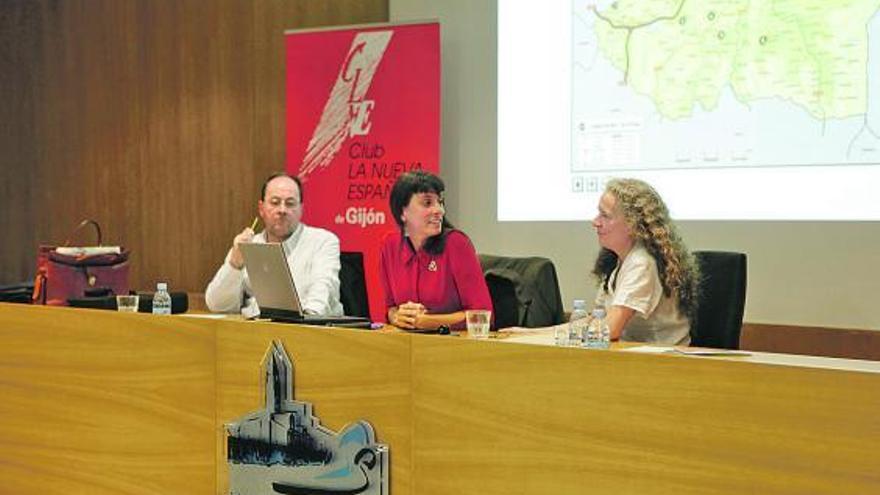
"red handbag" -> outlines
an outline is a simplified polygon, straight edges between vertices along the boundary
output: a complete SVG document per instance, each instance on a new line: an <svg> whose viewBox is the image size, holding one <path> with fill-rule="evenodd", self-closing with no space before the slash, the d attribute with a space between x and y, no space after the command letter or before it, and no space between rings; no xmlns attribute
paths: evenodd
<svg viewBox="0 0 880 495"><path fill-rule="evenodd" d="M97 246L90 248L70 248L59 252L56 246L40 246L37 255L37 271L32 299L35 304L60 305L68 305L68 299L84 297L88 295L125 294L129 293L129 252L123 248L103 247L101 229L97 222L87 219L79 224L65 243L65 249L69 246L70 240L78 231L87 225L92 225L97 235Z"/></svg>

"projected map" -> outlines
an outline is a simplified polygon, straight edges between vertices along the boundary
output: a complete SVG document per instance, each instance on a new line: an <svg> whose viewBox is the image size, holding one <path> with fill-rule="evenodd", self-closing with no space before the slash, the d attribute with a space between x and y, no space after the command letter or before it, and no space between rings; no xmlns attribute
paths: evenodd
<svg viewBox="0 0 880 495"><path fill-rule="evenodd" d="M769 167L880 164L880 0L619 0L615 1L572 1L572 155L573 189L596 190L602 177L624 171L727 167Z"/></svg>

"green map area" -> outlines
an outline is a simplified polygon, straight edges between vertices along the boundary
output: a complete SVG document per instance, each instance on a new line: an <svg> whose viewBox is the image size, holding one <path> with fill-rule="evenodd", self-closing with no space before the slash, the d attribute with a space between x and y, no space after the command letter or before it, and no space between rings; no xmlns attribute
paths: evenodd
<svg viewBox="0 0 880 495"><path fill-rule="evenodd" d="M716 108L723 89L729 86L738 100L747 105L752 101L769 98L785 100L801 107L817 120L838 119L866 114L867 108L868 19L880 8L880 0L618 0L607 7L593 10L597 17L595 27L600 51L623 75L622 82L638 93L649 96L662 115L670 120L690 117L697 104L708 112Z"/></svg>

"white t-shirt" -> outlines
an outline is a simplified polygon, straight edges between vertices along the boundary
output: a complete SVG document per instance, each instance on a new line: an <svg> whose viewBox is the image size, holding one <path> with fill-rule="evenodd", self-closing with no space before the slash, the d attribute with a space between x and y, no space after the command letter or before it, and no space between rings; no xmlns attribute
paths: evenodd
<svg viewBox="0 0 880 495"><path fill-rule="evenodd" d="M643 342L664 345L686 345L690 343L689 320L679 312L676 298L664 296L656 261L641 243L637 243L612 273L608 285L608 293L601 286L596 299L596 305L603 305L609 313L612 306L621 306L633 309L635 313L624 328L621 337L621 341Z"/></svg>

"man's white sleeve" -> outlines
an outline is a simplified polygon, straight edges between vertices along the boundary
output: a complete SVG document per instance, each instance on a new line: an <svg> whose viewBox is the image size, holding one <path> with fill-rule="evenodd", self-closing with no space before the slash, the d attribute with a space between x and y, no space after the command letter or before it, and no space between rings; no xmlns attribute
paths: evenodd
<svg viewBox="0 0 880 495"><path fill-rule="evenodd" d="M241 311L244 294L244 271L231 266L229 262L229 253L212 280L208 285L205 292L205 298L206 304L210 311L224 313L238 313Z"/></svg>

